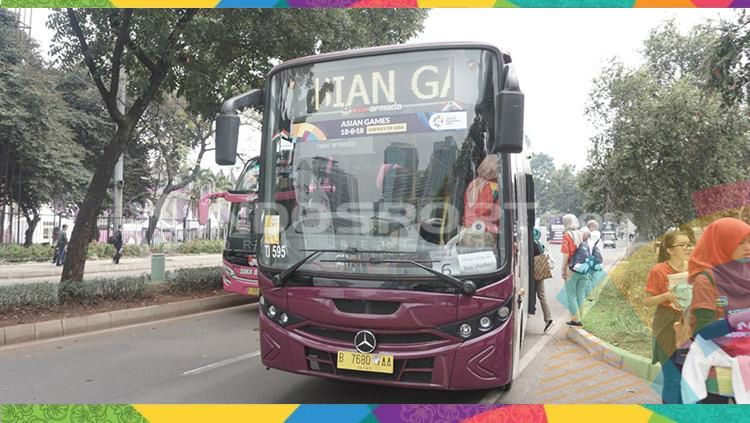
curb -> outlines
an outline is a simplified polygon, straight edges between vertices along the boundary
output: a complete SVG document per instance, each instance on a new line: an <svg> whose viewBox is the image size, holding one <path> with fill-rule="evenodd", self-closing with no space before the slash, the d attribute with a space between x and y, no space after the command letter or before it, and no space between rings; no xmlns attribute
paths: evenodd
<svg viewBox="0 0 750 423"><path fill-rule="evenodd" d="M592 358L610 365L618 369L628 372L649 382L654 383L657 377L661 372L661 364L652 364L650 359L634 354L606 342L586 331L585 329L576 327L569 327L567 334L567 338L586 350ZM596 300L610 280L610 273L596 288ZM596 305L596 301L590 303L582 312L582 318ZM626 253L623 259L626 259L634 250L639 245L634 245L632 251Z"/></svg>
<svg viewBox="0 0 750 423"><path fill-rule="evenodd" d="M568 329L567 338L586 350L590 356L597 360L605 363L639 377L649 382L653 383L661 372L661 368L660 364L651 364L651 360L641 356L634 354L612 345L602 340L580 328L571 328Z"/></svg>
<svg viewBox="0 0 750 423"><path fill-rule="evenodd" d="M115 328L140 323L144 323L193 314L250 303L248 297L241 296L234 294L225 294L217 296L144 307L111 311L84 316L38 322L5 327L0 329L0 347L26 342L94 332L101 330Z"/></svg>

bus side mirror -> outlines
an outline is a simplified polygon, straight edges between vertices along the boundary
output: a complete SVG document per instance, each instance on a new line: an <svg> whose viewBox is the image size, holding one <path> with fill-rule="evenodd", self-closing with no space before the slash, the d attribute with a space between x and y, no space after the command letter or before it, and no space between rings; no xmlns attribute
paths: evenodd
<svg viewBox="0 0 750 423"><path fill-rule="evenodd" d="M523 149L524 99L524 95L521 91L518 82L515 69L511 64L506 64L504 71L504 81L502 90L495 98L495 143L497 152L506 153L521 153Z"/></svg>
<svg viewBox="0 0 750 423"><path fill-rule="evenodd" d="M215 160L218 165L234 165L236 161L236 156L240 123L240 117L235 113L227 114L221 113L216 116L216 139Z"/></svg>
<svg viewBox="0 0 750 423"><path fill-rule="evenodd" d="M236 155L240 123L240 119L238 112L248 107L259 105L263 102L263 91L260 89L256 89L231 98L223 103L220 113L216 116L216 139L215 160L218 165L234 165L236 161Z"/></svg>

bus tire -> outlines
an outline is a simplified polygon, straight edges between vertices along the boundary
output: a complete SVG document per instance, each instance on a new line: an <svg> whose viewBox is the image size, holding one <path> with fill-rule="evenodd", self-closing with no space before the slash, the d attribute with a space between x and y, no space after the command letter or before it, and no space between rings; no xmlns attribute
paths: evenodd
<svg viewBox="0 0 750 423"><path fill-rule="evenodd" d="M509 392L512 387L513 383L512 381L504 385L500 386L500 388L499 389L504 392Z"/></svg>

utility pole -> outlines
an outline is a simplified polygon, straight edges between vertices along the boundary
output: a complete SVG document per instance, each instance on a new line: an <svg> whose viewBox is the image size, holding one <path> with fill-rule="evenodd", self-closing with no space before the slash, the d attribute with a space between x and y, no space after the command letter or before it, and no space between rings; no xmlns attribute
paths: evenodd
<svg viewBox="0 0 750 423"><path fill-rule="evenodd" d="M123 155L121 154L115 166L114 173L114 188L113 192L114 220L114 230L116 231L121 223L122 219L123 205L123 194L124 182L123 178L124 170L124 162ZM125 114L126 110L127 93L127 78L125 70L121 68L117 96L117 108L120 113Z"/></svg>

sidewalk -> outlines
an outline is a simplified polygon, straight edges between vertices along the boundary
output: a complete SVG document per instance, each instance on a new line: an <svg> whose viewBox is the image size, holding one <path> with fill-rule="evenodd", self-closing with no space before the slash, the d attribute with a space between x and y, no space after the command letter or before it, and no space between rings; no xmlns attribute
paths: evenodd
<svg viewBox="0 0 750 423"><path fill-rule="evenodd" d="M29 263L0 265L0 285L14 283L47 281L58 282L62 271L62 267L58 267L49 262ZM151 267L151 256L143 258L122 258L119 264L114 264L109 260L105 259L97 260L87 260L85 268L85 278L137 275L143 273L150 273ZM205 255L191 255L165 256L165 270L175 270L181 268L190 268L216 266L220 266L222 262L222 254L209 254Z"/></svg>
<svg viewBox="0 0 750 423"><path fill-rule="evenodd" d="M589 352L575 344L567 338L567 332L574 329L561 327L548 336L553 337L539 355L533 359L525 371L514 384L512 390L498 400L503 403L581 404L660 404L660 397L649 382L627 372L600 361L591 356Z"/></svg>

